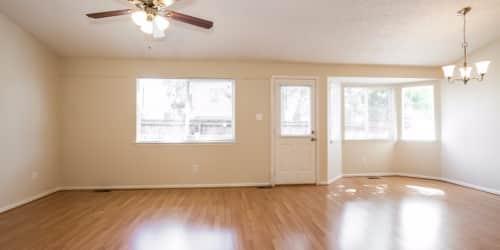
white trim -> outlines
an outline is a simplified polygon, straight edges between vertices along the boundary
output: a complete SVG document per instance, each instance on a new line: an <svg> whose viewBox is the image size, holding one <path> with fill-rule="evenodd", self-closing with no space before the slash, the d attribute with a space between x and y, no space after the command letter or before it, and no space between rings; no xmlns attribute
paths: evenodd
<svg viewBox="0 0 500 250"><path fill-rule="evenodd" d="M398 174L397 173L383 172L377 172L375 173L365 173L347 174L343 174L342 177L364 177L375 176L379 177L384 176L398 176Z"/></svg>
<svg viewBox="0 0 500 250"><path fill-rule="evenodd" d="M112 190L129 189L169 189L202 188L217 188L240 187L255 187L270 186L270 183L220 183L218 184L181 184L147 185L122 185L100 186L66 186L61 189L64 190L91 190L108 189Z"/></svg>
<svg viewBox="0 0 500 250"><path fill-rule="evenodd" d="M344 177L343 175L338 175L340 176L337 176L328 180L329 181L323 181L318 184L323 185L329 185Z"/></svg>
<svg viewBox="0 0 500 250"><path fill-rule="evenodd" d="M406 177L413 178L427 179L432 180L442 181L444 180L440 177L431 176L423 175L414 174L402 173L395 173L396 176Z"/></svg>
<svg viewBox="0 0 500 250"><path fill-rule="evenodd" d="M342 177L360 177L377 176L381 177L382 176L395 176L415 178L432 180L441 181L457 185L468 188L497 195L500 195L500 190L484 187L477 185L465 182L444 177L439 177L423 175L413 174L401 173L393 172L385 172L383 173L369 173L347 174L343 174Z"/></svg>
<svg viewBox="0 0 500 250"><path fill-rule="evenodd" d="M274 187L276 185L275 180L275 169L276 159L275 161L276 154L275 150L276 134L276 124L275 117L276 113L275 108L276 108L275 101L276 90L275 86L277 80L310 80L314 81L313 87L314 91L314 128L316 141L315 146L315 185L321 185L319 173L320 171L320 167L319 163L320 159L319 144L319 99L319 85L320 77L314 76L295 76L281 75L271 76L270 87L270 94L271 108L270 112L271 144L270 175L270 185Z"/></svg>
<svg viewBox="0 0 500 250"><path fill-rule="evenodd" d="M31 202L45 197L50 195L54 193L62 190L62 189L58 187L59 188L53 188L43 192L30 197L6 206L0 208L0 213L2 213L15 208L22 206Z"/></svg>
<svg viewBox="0 0 500 250"><path fill-rule="evenodd" d="M105 186L67 186L50 189L46 191L6 206L0 208L0 213L19 207L52 194L59 191L84 190L88 190L109 189L113 190L128 189L160 189L183 188L219 188L242 187L258 187L271 185L271 183L226 183L222 184L182 184L160 185L127 185ZM382 172L384 173L369 173L347 174L343 174L330 179L326 182L319 182L320 185L329 185L342 178L355 177L378 176L395 176L415 178L426 179L446 182L468 188L497 195L500 195L500 190L497 190L476 185L461 181L442 177L437 177L431 176L400 173Z"/></svg>
<svg viewBox="0 0 500 250"><path fill-rule="evenodd" d="M500 195L500 190L497 190L489 188L483 187L476 185L472 184L457 180L446 178L442 177L441 180L447 182L461 186L474 189L477 190L494 194L499 195Z"/></svg>

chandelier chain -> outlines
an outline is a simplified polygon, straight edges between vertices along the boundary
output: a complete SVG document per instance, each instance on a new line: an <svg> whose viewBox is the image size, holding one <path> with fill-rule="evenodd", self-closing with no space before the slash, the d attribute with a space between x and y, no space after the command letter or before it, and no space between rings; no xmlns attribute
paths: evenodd
<svg viewBox="0 0 500 250"><path fill-rule="evenodd" d="M468 60L467 55L468 44L466 38L466 17L467 13L464 13L463 16L463 45L462 45L464 49L464 67L468 67L466 66L468 65L467 58Z"/></svg>

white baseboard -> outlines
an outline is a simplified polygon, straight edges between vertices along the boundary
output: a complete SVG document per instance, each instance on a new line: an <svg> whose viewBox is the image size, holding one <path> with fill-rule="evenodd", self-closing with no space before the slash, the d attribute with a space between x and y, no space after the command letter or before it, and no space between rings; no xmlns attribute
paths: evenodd
<svg viewBox="0 0 500 250"><path fill-rule="evenodd" d="M441 178L441 180L447 182L458 185L463 186L469 188L475 189L481 191L490 193L498 195L500 195L500 190L497 190L489 188L483 187L476 185L468 183L461 181L456 180L447 178Z"/></svg>
<svg viewBox="0 0 500 250"><path fill-rule="evenodd" d="M418 178L423 179L427 179L434 180L443 181L441 177L432 176L424 175L413 174L403 173L394 173L394 175L403 177Z"/></svg>
<svg viewBox="0 0 500 250"><path fill-rule="evenodd" d="M220 184L180 184L158 185L129 185L95 186L66 186L58 189L55 191L64 190L91 190L108 189L115 190L138 189L161 189L184 188L213 188L236 187L251 187L270 186L270 183L224 183ZM387 176L396 176L435 180L442 181L466 187L498 195L500 195L500 190L491 189L468 183L451 179L432 176L401 173L393 172L395 173L387 172L382 173L367 173L347 174L343 174L330 179L326 182L319 182L320 185L329 185L344 177L357 177L380 176L378 177Z"/></svg>
<svg viewBox="0 0 500 250"><path fill-rule="evenodd" d="M441 181L462 186L464 187L471 188L476 190L494 194L496 195L500 195L500 190L497 190L480 186L473 184L448 178L423 175L410 174L404 173L399 173L395 172L393 173L369 173L347 174L343 174L342 177L357 177L380 176L396 176L416 178L434 180Z"/></svg>
<svg viewBox="0 0 500 250"><path fill-rule="evenodd" d="M0 213L7 211L52 194L59 191L68 190L87 190L110 189L114 190L127 189L160 189L183 188L207 188L242 187L250 187L269 186L271 183L224 183L222 184L184 184L162 185L128 185L106 186L69 186L54 188L6 206L0 208ZM354 177L377 176L396 176L418 178L442 181L481 191L498 195L500 195L500 190L483 187L465 182L447 178L430 176L401 173L359 173L355 174L343 174L330 179L326 182L320 182L319 185L329 185L344 177Z"/></svg>
<svg viewBox="0 0 500 250"><path fill-rule="evenodd" d="M319 181L319 185L329 185L342 178L343 176L344 175L340 175L335 177L334 177L325 182L326 181L320 182Z"/></svg>
<svg viewBox="0 0 500 250"><path fill-rule="evenodd" d="M235 187L253 187L270 186L270 183L223 183L221 184L180 184L158 185L123 185L101 186L67 186L60 188L63 190L90 190L109 189L113 190L130 189L162 189L185 188L212 188Z"/></svg>
<svg viewBox="0 0 500 250"><path fill-rule="evenodd" d="M375 173L365 173L347 174L342 174L342 177L362 177L375 176L379 177L384 176L397 176L397 174L396 173L382 172L377 172Z"/></svg>
<svg viewBox="0 0 500 250"><path fill-rule="evenodd" d="M54 188L43 192L27 198L9 205L5 206L0 208L0 213L2 213L15 208L19 207L36 200L40 199L44 197L52 194L61 190L61 188Z"/></svg>

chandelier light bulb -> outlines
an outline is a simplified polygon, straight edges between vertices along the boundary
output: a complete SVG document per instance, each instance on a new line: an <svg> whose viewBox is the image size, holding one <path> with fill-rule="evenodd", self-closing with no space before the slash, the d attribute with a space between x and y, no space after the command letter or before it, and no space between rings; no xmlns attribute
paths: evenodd
<svg viewBox="0 0 500 250"><path fill-rule="evenodd" d="M165 17L157 15L158 16L155 16L153 20L154 24L159 30L163 32L169 27L170 23Z"/></svg>
<svg viewBox="0 0 500 250"><path fill-rule="evenodd" d="M173 4L174 2L174 0L162 0L161 2L167 7Z"/></svg>
<svg viewBox="0 0 500 250"><path fill-rule="evenodd" d="M473 67L462 67L459 69L461 77L464 79L469 79L471 78L472 68Z"/></svg>
<svg viewBox="0 0 500 250"><path fill-rule="evenodd" d="M142 26L147 20L147 13L144 11L136 11L132 13L131 17L134 23L138 26Z"/></svg>
<svg viewBox="0 0 500 250"><path fill-rule="evenodd" d="M165 30L160 28L158 24L158 22L154 21L153 22L153 32L152 34L155 39L157 39L165 37Z"/></svg>
<svg viewBox="0 0 500 250"><path fill-rule="evenodd" d="M153 22L151 21L146 21L146 23L145 21L141 27L141 31L147 34L152 34L153 32Z"/></svg>
<svg viewBox="0 0 500 250"><path fill-rule="evenodd" d="M448 66L443 66L442 69L444 74L446 78L450 78L453 77L455 68L457 66L453 65L446 65Z"/></svg>
<svg viewBox="0 0 500 250"><path fill-rule="evenodd" d="M476 63L476 69L478 74L483 75L487 73L489 67L490 61L481 61Z"/></svg>

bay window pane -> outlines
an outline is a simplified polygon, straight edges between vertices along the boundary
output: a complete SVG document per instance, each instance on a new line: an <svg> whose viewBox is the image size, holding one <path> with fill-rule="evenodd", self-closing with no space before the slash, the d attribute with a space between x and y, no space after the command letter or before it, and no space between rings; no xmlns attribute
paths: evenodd
<svg viewBox="0 0 500 250"><path fill-rule="evenodd" d="M407 87L402 89L402 139L407 140L435 140L435 126L434 103L434 86L417 86L415 87Z"/></svg>
<svg viewBox="0 0 500 250"><path fill-rule="evenodd" d="M348 87L344 89L344 139L349 140L389 139L393 139L395 134L394 113L394 95L392 89L371 88L361 87Z"/></svg>

